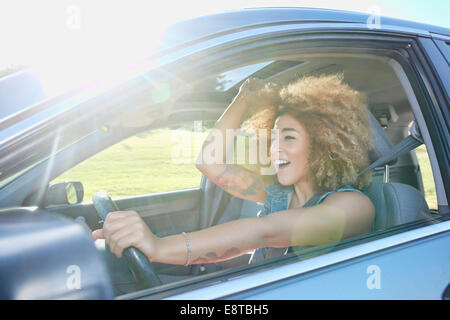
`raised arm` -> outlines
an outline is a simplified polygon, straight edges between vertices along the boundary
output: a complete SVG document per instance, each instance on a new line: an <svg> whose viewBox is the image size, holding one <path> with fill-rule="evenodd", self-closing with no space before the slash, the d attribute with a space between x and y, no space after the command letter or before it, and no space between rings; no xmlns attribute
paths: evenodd
<svg viewBox="0 0 450 320"><path fill-rule="evenodd" d="M260 80L256 79L247 79L240 87L239 92L217 122L206 139L196 161L196 167L214 183L227 192L242 199L258 202L263 202L267 199L267 194L264 189L265 182L262 176L243 167L232 163L227 163L227 154L234 151L234 133L239 127L249 107L254 106L263 102L270 103L266 101L268 96L263 93L275 89L275 84L267 84ZM221 151L221 155L213 158L220 161L212 161L211 150ZM233 142L227 145L227 140ZM216 144L213 149L211 144ZM221 150L216 147L222 146Z"/></svg>

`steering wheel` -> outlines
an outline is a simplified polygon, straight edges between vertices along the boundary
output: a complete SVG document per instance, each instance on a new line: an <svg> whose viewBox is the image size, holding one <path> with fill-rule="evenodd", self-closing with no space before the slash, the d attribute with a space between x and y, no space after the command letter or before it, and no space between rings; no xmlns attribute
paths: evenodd
<svg viewBox="0 0 450 320"><path fill-rule="evenodd" d="M131 247L124 250L122 254L135 279L136 283L141 289L148 288L162 284L159 278L153 270L147 257L139 250L133 247ZM93 203L96 210L101 219L105 222L107 216L110 212L119 211L119 209L113 200L108 195L105 191L99 191L93 197Z"/></svg>

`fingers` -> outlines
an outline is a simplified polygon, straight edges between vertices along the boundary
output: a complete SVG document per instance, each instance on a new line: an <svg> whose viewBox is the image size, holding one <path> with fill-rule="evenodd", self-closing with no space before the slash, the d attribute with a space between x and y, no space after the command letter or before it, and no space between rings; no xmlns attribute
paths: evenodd
<svg viewBox="0 0 450 320"><path fill-rule="evenodd" d="M133 246L137 246L137 240L140 238L136 234L134 228L127 228L118 231L110 236L108 243L110 246L110 251L114 254L119 258L122 256L123 250L129 247Z"/></svg>
<svg viewBox="0 0 450 320"><path fill-rule="evenodd" d="M267 88L272 90L276 90L280 89L280 86L278 84L271 82L267 83L266 86Z"/></svg>
<svg viewBox="0 0 450 320"><path fill-rule="evenodd" d="M109 214L106 219L103 228L103 234L105 241L110 247L110 251L119 258L122 256L123 250L129 247L141 247L145 237L145 224L137 212L133 211L117 211ZM96 235L100 234L96 231Z"/></svg>
<svg viewBox="0 0 450 320"><path fill-rule="evenodd" d="M265 83L263 80L253 77L254 78L249 78L245 80L242 86L244 88L248 90L253 91L260 89L264 87Z"/></svg>
<svg viewBox="0 0 450 320"><path fill-rule="evenodd" d="M149 243L150 245L151 238L147 237L146 239L146 227L141 223L135 223L137 224L127 226L127 228L118 231L113 234L109 237L110 250L114 254L119 258L122 256L123 250L130 247L134 247L140 250L146 255L149 251L145 249L148 248Z"/></svg>
<svg viewBox="0 0 450 320"><path fill-rule="evenodd" d="M104 235L106 235L106 238L111 234L123 228L127 225L136 223L141 221L140 216L134 211L116 211L118 212L113 212L108 215L103 225Z"/></svg>
<svg viewBox="0 0 450 320"><path fill-rule="evenodd" d="M122 219L122 218L135 217L140 217L138 213L134 211L115 211L117 212L113 212L109 213L105 221L105 223L111 222Z"/></svg>
<svg viewBox="0 0 450 320"><path fill-rule="evenodd" d="M104 239L104 234L103 229L97 229L92 232L92 237L95 239Z"/></svg>
<svg viewBox="0 0 450 320"><path fill-rule="evenodd" d="M280 87L279 85L272 82L266 82L263 80L256 78L249 78L245 80L240 89L240 91L247 92L254 92L263 91L263 90L268 92L272 91L277 91L281 88Z"/></svg>

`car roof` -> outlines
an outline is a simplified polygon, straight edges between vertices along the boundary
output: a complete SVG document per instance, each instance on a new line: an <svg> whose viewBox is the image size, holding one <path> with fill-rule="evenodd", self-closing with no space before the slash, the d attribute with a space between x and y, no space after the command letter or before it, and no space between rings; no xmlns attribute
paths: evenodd
<svg viewBox="0 0 450 320"><path fill-rule="evenodd" d="M338 23L361 23L365 24L371 15L368 13L363 13L339 10L297 7L278 7L276 8L251 8L237 11L233 11L203 16L179 22L172 25L168 28L164 40L163 47L170 47L181 43L226 32L233 32L239 29L265 26L273 24L302 22L303 23L323 22ZM440 34L450 36L450 29L443 27L389 17L380 16L380 24L400 29L407 29Z"/></svg>
<svg viewBox="0 0 450 320"><path fill-rule="evenodd" d="M238 32L246 29L267 27L273 25L286 24L329 23L333 24L346 23L365 24L371 14L337 10L293 7L285 7L283 8L261 8L247 9L203 16L179 22L168 27L164 32L158 49L161 53L194 42L200 42L209 38L219 37L224 34ZM0 79L0 124L7 118L28 109L34 108L34 105L51 98L43 89L44 85L39 77L31 71L23 71ZM388 25L390 30L406 31L412 33L416 32L421 34L434 33L445 35L450 35L450 29L442 27L382 16L380 21L383 27ZM28 123L23 123L16 129L2 130L0 127L0 141L21 130L32 122L32 119L28 120L28 116L23 114ZM42 113L37 119L44 118L49 115ZM3 122L3 127L9 127Z"/></svg>

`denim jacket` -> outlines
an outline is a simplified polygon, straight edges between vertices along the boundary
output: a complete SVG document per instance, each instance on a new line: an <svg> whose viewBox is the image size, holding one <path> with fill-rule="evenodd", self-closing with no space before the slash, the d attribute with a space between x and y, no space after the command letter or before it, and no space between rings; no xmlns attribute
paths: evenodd
<svg viewBox="0 0 450 320"><path fill-rule="evenodd" d="M263 217L275 212L286 210L288 209L295 191L293 185L287 186L283 186L276 182L275 184L265 187L266 192L268 193L268 197L262 209L258 214L258 217ZM282 255L287 252L288 248L261 248L255 250L250 260L250 264L254 264L262 262L267 259ZM306 202L302 207L305 208L320 204L330 195L336 192L349 191L363 192L349 185L342 185L334 190L326 192L321 192L317 193ZM297 246L296 251L302 248L306 248L311 246Z"/></svg>

